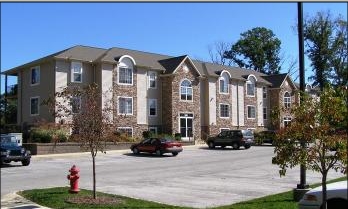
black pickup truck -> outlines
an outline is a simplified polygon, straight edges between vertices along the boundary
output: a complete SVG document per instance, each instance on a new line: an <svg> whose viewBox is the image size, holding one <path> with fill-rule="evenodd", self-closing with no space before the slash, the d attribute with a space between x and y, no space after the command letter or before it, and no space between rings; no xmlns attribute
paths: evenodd
<svg viewBox="0 0 348 209"><path fill-rule="evenodd" d="M22 165L27 167L30 163L31 155L30 151L18 145L16 141L14 136L2 135L1 136L1 165L6 164L4 163L9 163L12 161L16 162L21 161Z"/></svg>

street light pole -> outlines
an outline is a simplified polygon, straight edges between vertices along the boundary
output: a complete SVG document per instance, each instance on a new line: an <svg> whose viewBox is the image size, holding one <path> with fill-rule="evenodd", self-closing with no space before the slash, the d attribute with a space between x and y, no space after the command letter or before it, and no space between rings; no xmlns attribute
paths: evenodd
<svg viewBox="0 0 348 209"><path fill-rule="evenodd" d="M300 88L301 93L300 96L300 101L303 101L303 93L305 90L305 81L304 60L304 44L303 23L303 7L302 2L298 2L298 29L299 49L299 68ZM297 184L297 189L306 189L309 187L306 183L306 167L303 163L300 166L300 184ZM304 141L301 141L301 148L304 149L306 145Z"/></svg>

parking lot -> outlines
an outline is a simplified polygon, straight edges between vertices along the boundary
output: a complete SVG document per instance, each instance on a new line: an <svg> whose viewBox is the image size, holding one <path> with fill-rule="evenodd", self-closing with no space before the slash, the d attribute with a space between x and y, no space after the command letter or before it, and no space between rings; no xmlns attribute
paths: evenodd
<svg viewBox="0 0 348 209"><path fill-rule="evenodd" d="M254 146L247 150L217 149L211 150L204 146L198 146L184 147L184 151L174 158L171 154L160 157L144 154L134 156L130 151L111 151L106 154L97 154L97 191L122 195L175 205L202 208L229 204L289 190L295 187L299 180L300 173L298 168L288 171L285 177L279 178L278 167L270 163L273 155L273 146ZM61 186L68 186L67 174L70 167L75 163L81 170L80 187L87 189L92 189L92 164L89 152L81 154L73 154L42 156L33 156L31 164L27 167L22 167L19 163L12 166L1 168L1 195L20 190ZM320 174L307 171L307 184L321 182ZM329 179L344 176L340 173L330 172Z"/></svg>

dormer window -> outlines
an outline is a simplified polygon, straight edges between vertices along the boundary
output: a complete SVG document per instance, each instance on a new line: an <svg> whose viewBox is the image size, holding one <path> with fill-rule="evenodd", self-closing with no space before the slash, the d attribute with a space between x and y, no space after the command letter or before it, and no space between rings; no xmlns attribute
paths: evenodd
<svg viewBox="0 0 348 209"><path fill-rule="evenodd" d="M118 84L125 85L133 85L133 72L135 64L135 62L133 58L127 55L123 55L119 60L118 71L117 76L118 74L118 80L117 78Z"/></svg>
<svg viewBox="0 0 348 209"><path fill-rule="evenodd" d="M220 78L219 81L220 93L227 93L225 94L229 93L229 77L227 73L225 72L223 73L222 73Z"/></svg>
<svg viewBox="0 0 348 209"><path fill-rule="evenodd" d="M255 96L255 88L256 78L252 75L251 74L248 78L248 80L246 82L246 86L247 96L251 96L251 97Z"/></svg>

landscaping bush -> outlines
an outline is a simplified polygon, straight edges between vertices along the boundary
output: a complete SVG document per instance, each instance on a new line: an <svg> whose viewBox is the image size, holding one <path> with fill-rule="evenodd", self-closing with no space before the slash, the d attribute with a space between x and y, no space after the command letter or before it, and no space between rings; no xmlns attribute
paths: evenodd
<svg viewBox="0 0 348 209"><path fill-rule="evenodd" d="M36 128L34 129L32 129L30 133L31 142L36 143L50 143L52 140L52 135L49 130L42 129Z"/></svg>
<svg viewBox="0 0 348 209"><path fill-rule="evenodd" d="M175 139L176 140L181 141L181 133L175 133L174 137Z"/></svg>
<svg viewBox="0 0 348 209"><path fill-rule="evenodd" d="M142 136L143 134L143 138L150 138L152 135L153 134L149 131L143 131Z"/></svg>

